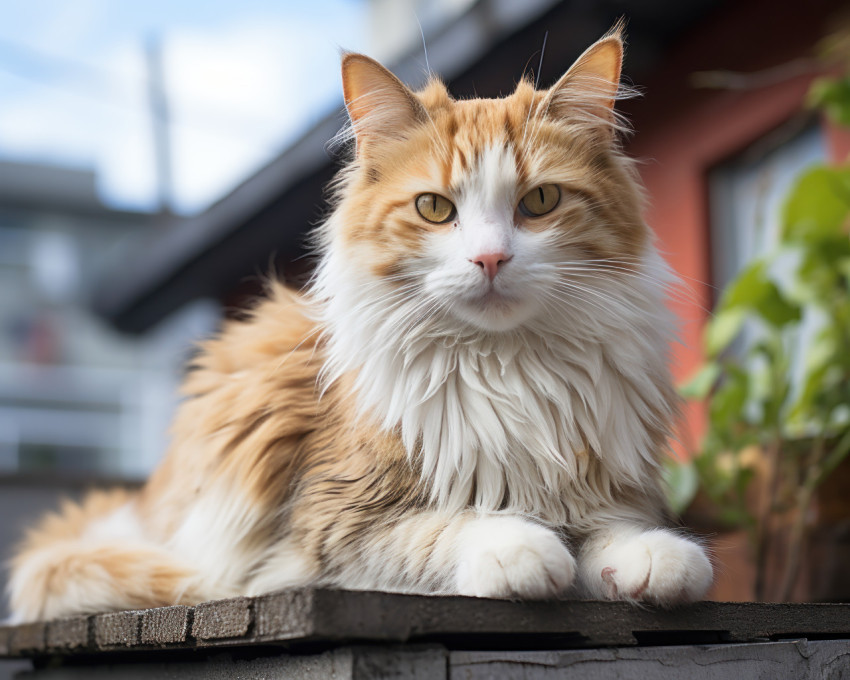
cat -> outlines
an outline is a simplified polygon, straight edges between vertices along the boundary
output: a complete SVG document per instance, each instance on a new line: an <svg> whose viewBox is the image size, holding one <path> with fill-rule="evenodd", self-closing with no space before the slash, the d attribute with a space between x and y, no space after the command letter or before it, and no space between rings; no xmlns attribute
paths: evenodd
<svg viewBox="0 0 850 680"><path fill-rule="evenodd" d="M712 566L702 546L668 524L660 472L678 403L667 364L674 325L664 301L673 279L642 219L641 190L632 163L621 151L622 122L614 110L623 53L622 32L616 27L587 50L548 91L525 79L505 98L455 100L435 77L414 93L378 62L351 52L342 58L343 92L351 124L352 157L333 183L332 214L316 231L319 266L306 294L270 282L267 296L245 319L228 322L218 336L206 342L186 380L167 456L140 492L97 492L45 519L26 538L13 560L8 591L16 622L91 612L161 606L310 586L523 599L580 596L672 606L702 598L712 582Z"/></svg>

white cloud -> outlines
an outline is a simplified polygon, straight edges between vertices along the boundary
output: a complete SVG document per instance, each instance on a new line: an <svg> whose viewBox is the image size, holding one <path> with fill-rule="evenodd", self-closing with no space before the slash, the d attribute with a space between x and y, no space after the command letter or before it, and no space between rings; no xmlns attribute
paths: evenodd
<svg viewBox="0 0 850 680"><path fill-rule="evenodd" d="M12 95L4 95L0 111L0 153L12 158L93 168L98 172L99 187L108 202L124 207L147 209L155 207L155 187L150 127L142 78L141 55L128 44L115 49L104 62L115 76L108 89L81 82L72 75L66 80L31 84Z"/></svg>
<svg viewBox="0 0 850 680"><path fill-rule="evenodd" d="M60 54L78 50L81 45L87 44L92 33L107 10L110 0L75 0L71 2L64 0L3 0L3 22L0 26L0 38L19 44L23 43L32 48L49 53Z"/></svg>
<svg viewBox="0 0 850 680"><path fill-rule="evenodd" d="M277 153L299 132L334 103L339 88L337 42L356 48L362 40L362 7L343 0L322 0L296 12L271 3L269 10L214 26L186 23L163 30L166 83L170 100L174 189L177 209L196 212L225 193ZM69 20L71 29L62 44L64 53L95 64L104 72L89 82L71 69L66 77L33 84L0 74L0 155L94 166L98 172L104 198L112 204L129 207L154 207L155 193L153 150L145 80L144 36L122 28L106 36L85 29L102 5L96 0L87 1L86 21ZM57 33L57 16L29 44L45 45L45 36Z"/></svg>
<svg viewBox="0 0 850 680"><path fill-rule="evenodd" d="M304 128L316 114L325 112L335 99L339 86L337 82L338 58L335 46L318 44L309 27L300 23L279 21L249 21L213 33L185 32L170 35L166 48L169 91L176 124L174 131L175 182L183 207L196 207L212 200L278 151L285 141Z"/></svg>

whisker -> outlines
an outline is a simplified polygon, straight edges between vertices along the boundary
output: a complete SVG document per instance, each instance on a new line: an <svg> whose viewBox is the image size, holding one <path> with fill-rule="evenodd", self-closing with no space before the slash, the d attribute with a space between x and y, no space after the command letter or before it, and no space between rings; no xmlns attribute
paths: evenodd
<svg viewBox="0 0 850 680"><path fill-rule="evenodd" d="M560 281L555 284L555 289L572 294L583 294L583 299L592 304L601 311L610 314L619 310L626 313L634 308L630 305L626 304L621 300L596 289L565 281ZM623 314L617 320L618 323L624 323L636 332L640 332L633 322L628 321ZM598 303L594 303L588 296L592 296L598 300ZM603 306L604 303L610 306L608 307Z"/></svg>
<svg viewBox="0 0 850 680"><path fill-rule="evenodd" d="M672 280L666 280L652 275L645 271L612 265L605 263L592 266L585 266L581 264L556 264L552 266L562 273L585 278L595 278L599 280L606 280L601 274L612 272L619 276L631 277L639 280L643 280L664 289L665 296L672 300L689 303L697 307L706 314L713 315L712 311L704 306L700 300L700 294L689 284L676 278Z"/></svg>

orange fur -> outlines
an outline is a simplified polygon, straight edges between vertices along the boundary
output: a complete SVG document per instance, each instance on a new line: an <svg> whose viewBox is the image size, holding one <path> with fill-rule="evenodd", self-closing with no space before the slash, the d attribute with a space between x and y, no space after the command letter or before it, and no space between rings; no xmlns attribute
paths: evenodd
<svg viewBox="0 0 850 680"><path fill-rule="evenodd" d="M122 543L118 541L86 540L85 535L91 524L132 501L134 495L122 489L109 492L93 492L79 505L69 501L64 502L59 513L46 516L38 528L30 531L20 547L20 555L11 563L16 577L26 579L25 599L20 598L12 603L17 610L26 612L26 617L46 619L106 609L124 608L128 609L198 601L200 595L187 586L194 572L190 567L178 563L161 549Z"/></svg>

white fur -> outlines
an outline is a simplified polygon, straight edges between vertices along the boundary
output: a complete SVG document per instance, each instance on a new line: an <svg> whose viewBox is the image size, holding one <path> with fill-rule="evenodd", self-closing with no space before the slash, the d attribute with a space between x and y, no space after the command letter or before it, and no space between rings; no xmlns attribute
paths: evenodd
<svg viewBox="0 0 850 680"><path fill-rule="evenodd" d="M167 563L171 563L171 555L145 535L138 517L135 502L130 501L101 517L92 520L79 536L72 535L29 553L26 560L20 562L10 575L6 590L14 607L9 622L13 624L75 613L107 610L131 607L134 603L127 593L121 591L111 574L95 559L88 558L104 551L118 551L125 549L135 554L152 555ZM49 584L59 564L73 564L77 572L74 578L65 579L62 590L52 589ZM194 564L193 560L187 560L186 564Z"/></svg>
<svg viewBox="0 0 850 680"><path fill-rule="evenodd" d="M145 541L144 533L137 515L135 502L130 501L105 516L95 519L87 525L81 537L82 541L86 542L105 541L110 540Z"/></svg>
<svg viewBox="0 0 850 680"><path fill-rule="evenodd" d="M540 310L533 294L533 281L524 281L522 275L533 262L528 258L544 248L541 238L517 230L513 221L518 198L516 163L510 150L504 146L490 146L483 150L478 164L459 181L457 191L458 226L449 234L436 233L429 241L421 265L424 275L424 291L438 300L451 296L455 315L463 320L469 320L484 330L501 331L521 324ZM501 253L507 260L492 283L474 262L480 254ZM482 306L482 298L489 295L489 303Z"/></svg>
<svg viewBox="0 0 850 680"><path fill-rule="evenodd" d="M226 489L206 488L203 495L196 499L176 530L166 543L169 553L186 563L200 566L198 577L201 587L213 597L229 597L240 593L244 587L246 576L266 555L268 534L262 530L270 518L263 517L256 505L239 493L235 487L229 485Z"/></svg>
<svg viewBox="0 0 850 680"><path fill-rule="evenodd" d="M543 599L564 594L574 581L576 570L576 561L557 536L550 530L528 520L507 516L480 517L468 521L457 535L457 593L479 597Z"/></svg>
<svg viewBox="0 0 850 680"><path fill-rule="evenodd" d="M288 539L273 544L260 561L254 571L250 574L245 594L249 596L258 595L280 589L304 586L315 580L318 571L317 566L294 541Z"/></svg>
<svg viewBox="0 0 850 680"><path fill-rule="evenodd" d="M472 172L465 175L457 190L458 196L457 207L463 227L456 232L460 237L460 256L468 259L482 252L505 252L512 254L514 199L516 194L517 176L514 158L506 146L489 146L482 152L481 159Z"/></svg>
<svg viewBox="0 0 850 680"><path fill-rule="evenodd" d="M649 601L664 606L693 601L704 595L712 581L712 567L703 550L694 542L665 529L642 531L632 527L616 527L593 538L584 545L580 563L582 587L589 595L599 598Z"/></svg>
<svg viewBox="0 0 850 680"><path fill-rule="evenodd" d="M504 147L484 149L476 166L452 184L458 216L451 229L431 232L420 251L402 263L406 284L378 278L341 241L343 208L324 225L325 254L313 285L328 339L327 381L355 373L354 393L362 416L376 418L386 429L399 431L411 459L418 462L436 512L455 518L456 552L448 555L437 541L443 565L454 564L456 583L446 588L470 595L540 597L560 595L574 580L576 562L554 532L521 517L528 516L588 539L580 557L583 588L593 596L672 603L700 598L711 583L711 565L699 545L665 530L650 530L661 516L657 442L672 420L673 405L667 361L674 330L665 295L674 278L651 243L636 262L587 262L582 250L556 231L517 229L515 209L520 197L513 157ZM473 260L482 251L508 254L492 282ZM648 500L627 506L619 492L625 485L642 490ZM380 587L417 589L391 568ZM406 554L386 547L371 552L379 560ZM482 518L458 523L469 507ZM350 575L354 583L374 582L374 577Z"/></svg>
<svg viewBox="0 0 850 680"><path fill-rule="evenodd" d="M49 593L50 597L39 597L39 589L45 590L49 577L55 570L56 564L77 559L88 550L94 550L106 544L89 541L82 544L72 539L56 543L46 548L31 552L27 560L11 573L7 587L7 591L10 601L15 605L5 624L14 625L34 620L55 618L58 614L67 615L86 609L90 611L107 611L120 604L125 598L116 589L110 574L95 563L84 565L78 578L68 580L63 591Z"/></svg>
<svg viewBox="0 0 850 680"><path fill-rule="evenodd" d="M33 552L10 575L7 592L11 601L17 603L25 603L25 607L16 609L8 620L11 625L43 617L49 618L56 611L74 611L83 603L88 603L95 608L108 609L120 594L116 594L111 578L103 569L93 564L87 567L82 578L69 582L68 587L60 596L52 599L49 610L42 610L43 602L31 596L31 592L43 586L56 563L66 559L71 559L78 553L116 545L136 546L145 544L142 530L135 512L135 505L131 502L123 505L106 515L91 522L80 536L69 535L62 541Z"/></svg>
<svg viewBox="0 0 850 680"><path fill-rule="evenodd" d="M613 484L652 484L647 475L658 459L645 425L659 413L669 415L670 404L660 385L669 379L666 362L673 327L664 302L668 270L651 245L635 276L607 276L592 283L596 294L547 300L546 291L560 277L546 235L514 232L514 257L495 280L521 311L514 329L491 333L469 320L463 300L484 278L478 267L466 260L449 235L433 245L424 265L423 283L417 291L395 291L392 284L370 279L364 267L332 244L320 270L316 290L325 299L324 320L329 330L329 379L357 370L356 393L362 412L374 414L389 429L398 428L411 457L419 456L424 476L439 508L459 511L470 504L482 511L506 510L530 514L557 525L578 522L592 512L609 513L613 502L604 489L585 489L583 473L585 444L598 457ZM501 506L507 493L508 507Z"/></svg>

